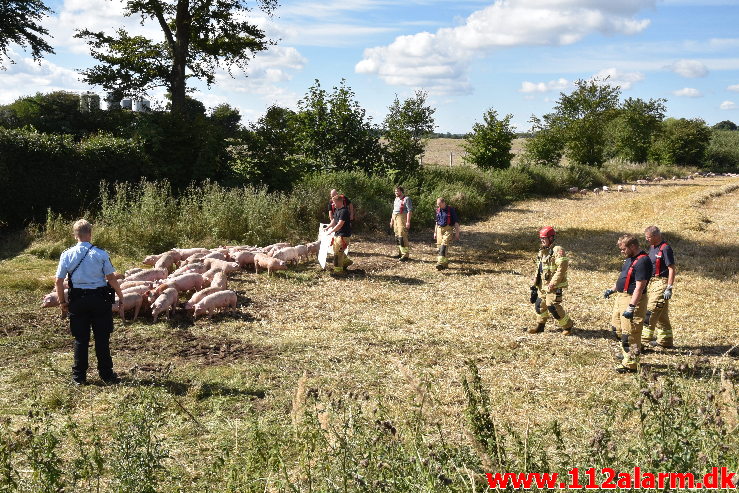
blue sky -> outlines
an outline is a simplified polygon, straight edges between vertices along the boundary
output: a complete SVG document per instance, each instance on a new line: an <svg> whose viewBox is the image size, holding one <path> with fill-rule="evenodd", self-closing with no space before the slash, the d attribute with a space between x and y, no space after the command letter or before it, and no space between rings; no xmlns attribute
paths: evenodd
<svg viewBox="0 0 739 493"><path fill-rule="evenodd" d="M255 13L254 19L278 44L255 58L246 74L231 80L224 72L210 90L198 83L196 96L210 108L225 101L241 111L245 124L258 118L271 103L293 108L317 78L327 90L345 79L374 122L380 123L395 96L406 98L416 90L427 90L429 103L436 108L437 131L464 133L491 107L501 115L511 114L518 129L527 130L530 116L550 112L560 93L571 91L575 80L609 76L609 81L622 87L622 97L665 98L669 117L703 118L709 125L725 120L739 121L739 0L465 0L459 1L421 0L284 0L272 19ZM93 64L85 45L71 36L78 27L109 31L123 24L133 32L161 36L155 25L140 26L136 18L123 18L121 0L63 0L50 4L56 13L45 21L51 32L57 53L36 64L21 49L13 48L13 64L0 74L0 103L8 103L21 96L60 89L76 91L95 90L80 81L75 71ZM154 91L150 99L161 100L163 91Z"/></svg>

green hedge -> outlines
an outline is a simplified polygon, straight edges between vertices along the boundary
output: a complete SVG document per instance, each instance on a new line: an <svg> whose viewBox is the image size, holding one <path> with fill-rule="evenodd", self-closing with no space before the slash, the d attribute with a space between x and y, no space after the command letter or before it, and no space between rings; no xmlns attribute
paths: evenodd
<svg viewBox="0 0 739 493"><path fill-rule="evenodd" d="M354 172L321 173L305 176L289 193L269 192L266 187L227 187L207 181L178 193L167 181L155 182L145 181L112 185L102 183L99 199L100 206L90 217L96 225L96 243L118 253L138 255L164 251L170 248L201 245L234 244L264 245L279 241L303 242L316 239L318 223L327 221L326 207L331 189L336 188L350 197L355 205L354 232L383 231L388 227L395 186L389 178ZM573 186L584 188L659 176L685 175L689 170L674 167L637 165L621 161L610 161L603 168L526 166L486 171L471 167L427 167L402 184L414 203L414 228L429 228L433 225L436 198L442 196L458 210L462 224L485 217L496 207L528 197L558 195ZM69 243L69 227L73 218L68 218L66 228L60 215L49 213L41 244L56 251L62 243Z"/></svg>
<svg viewBox="0 0 739 493"><path fill-rule="evenodd" d="M102 136L95 136L76 144L69 135L42 134L27 130L8 130L0 128L0 224L11 226L16 226L44 219L49 208L59 212L75 213L84 208L96 208L100 181L112 176L122 180L138 180L146 168L146 157L140 145L134 141Z"/></svg>

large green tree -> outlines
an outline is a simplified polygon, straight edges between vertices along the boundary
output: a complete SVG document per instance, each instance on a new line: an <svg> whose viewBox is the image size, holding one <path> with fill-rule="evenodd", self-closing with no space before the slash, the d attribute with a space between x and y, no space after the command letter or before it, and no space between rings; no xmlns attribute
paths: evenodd
<svg viewBox="0 0 739 493"><path fill-rule="evenodd" d="M246 20L251 10L246 0L130 0L126 3L125 16L140 16L142 23L156 22L162 32L161 39L150 39L143 36L133 36L123 29L119 29L112 35L83 29L77 32L77 37L86 39L91 48L91 55L101 63L81 72L89 84L99 85L118 96L142 94L155 87L165 87L171 94L173 113L182 113L185 109L188 77L204 80L209 86L214 83L217 68L221 67L231 73L234 68L244 70L254 53L267 49L270 43L263 30ZM257 0L257 7L269 15L277 7L277 0Z"/></svg>
<svg viewBox="0 0 739 493"><path fill-rule="evenodd" d="M380 161L380 147L378 133L370 118L356 100L354 93L344 80L330 93L320 87L320 83L317 79L303 99L299 100L296 120L300 153L311 162L314 171L333 171L356 170L372 171Z"/></svg>
<svg viewBox="0 0 739 493"><path fill-rule="evenodd" d="M464 148L467 154L464 160L483 169L489 169L493 168L504 169L509 167L514 156L511 152L513 139L515 138L515 133L511 126L512 115L506 115L503 119L498 119L498 113L491 108L486 111L483 116L483 123L475 123L471 134L466 137Z"/></svg>
<svg viewBox="0 0 739 493"><path fill-rule="evenodd" d="M583 165L600 166L606 159L606 152L608 140L607 133L607 128L612 120L616 117L620 93L620 88L609 84L604 80L595 78L590 80L576 80L576 89L570 94L561 93L558 101L550 118L553 128L557 128L561 132L565 146L565 154L572 162Z"/></svg>
<svg viewBox="0 0 739 493"><path fill-rule="evenodd" d="M663 120L666 109L664 99L651 99L647 101L637 98L627 98L618 112L618 116L612 121L611 130L613 138L614 154L627 160L639 163L646 162L650 148Z"/></svg>
<svg viewBox="0 0 739 493"><path fill-rule="evenodd" d="M3 61L7 59L12 62L8 55L8 50L11 44L15 44L29 48L35 61L42 58L44 53L54 53L53 49L42 37L48 35L48 31L42 24L43 18L52 12L41 0L0 0L0 68L4 68Z"/></svg>
<svg viewBox="0 0 739 493"><path fill-rule="evenodd" d="M662 163L695 166L703 166L711 138L711 130L702 119L668 118L661 125L660 130L650 151L650 158Z"/></svg>
<svg viewBox="0 0 739 493"><path fill-rule="evenodd" d="M433 115L436 110L426 104L427 94L422 91L416 91L412 97L405 99L402 103L396 96L384 121L384 133L385 171L402 175L406 175L417 170L420 164L419 157L425 150L425 143L434 130L435 126Z"/></svg>

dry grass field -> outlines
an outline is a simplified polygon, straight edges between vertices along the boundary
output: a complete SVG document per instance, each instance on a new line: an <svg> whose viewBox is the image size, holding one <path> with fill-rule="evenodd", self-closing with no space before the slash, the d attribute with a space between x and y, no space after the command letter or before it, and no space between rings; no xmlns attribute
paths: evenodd
<svg viewBox="0 0 739 493"><path fill-rule="evenodd" d="M451 269L437 273L430 229L412 226L412 262L400 263L388 256L394 251L391 236L354 238L350 254L358 271L344 279L333 279L312 263L272 276L243 272L232 277L232 286L241 292L238 314L195 321L179 315L172 321L119 323L112 337L113 359L124 383L111 388L95 384L94 359L91 354L91 385L75 389L69 383L72 341L56 311L38 309L40 297L51 288L55 263L21 253L0 263L0 417L12 429L22 426L30 409L46 409L51 422L61 426L70 415L78 422L106 427L115 421L120 406L146 389L161 403L167 420L159 431L169 452L165 465L196 485L217 443L226 437L237 439L252 420L289 425L307 393L320 405L340 396L365 399L399 421L421 406L425 415L450 442L466 442L462 380L468 359L477 363L484 385L491 390L493 415L521 430L558 421L567 440L587 441L609 413L635 400L638 376L613 373L615 344L607 330L611 305L601 294L614 283L621 262L615 241L624 232L639 234L651 223L660 226L677 254L678 274L671 309L677 349L643 355L642 365L660 378L670 375L685 393L699 400L715 389L715 378L722 372L739 376L739 312L736 308L739 279L739 180L735 178L707 178L642 186L635 192L520 201L477 223L463 225L461 242L451 249ZM546 333L533 335L523 333L535 320L528 297L539 226L552 224L571 259L570 284L563 303L578 327L571 338L561 335L550 320ZM618 413L612 418L621 430L635 425L633 418ZM120 271L137 265L132 259L113 258ZM261 478L261 487L269 491L270 478ZM463 481L464 472L450 481Z"/></svg>
<svg viewBox="0 0 739 493"><path fill-rule="evenodd" d="M463 160L466 154L463 148L464 139L438 138L434 138L427 141L426 149L422 157L423 163L431 165L431 164L449 166L450 158L450 153L452 156L452 166L465 164ZM518 138L513 141L512 152L516 155L522 151L523 143L526 139Z"/></svg>

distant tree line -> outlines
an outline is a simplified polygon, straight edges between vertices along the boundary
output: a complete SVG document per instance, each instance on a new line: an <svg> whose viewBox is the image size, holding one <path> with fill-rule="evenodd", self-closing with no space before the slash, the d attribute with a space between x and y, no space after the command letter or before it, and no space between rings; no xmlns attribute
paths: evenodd
<svg viewBox="0 0 739 493"><path fill-rule="evenodd" d="M710 129L702 119L665 118L666 100L631 98L620 101L620 87L608 84L606 80L577 80L575 90L568 94L562 92L552 111L540 117L532 116L530 121L532 126L530 137L526 140L521 158L522 163L550 166L562 165L564 158L573 165L600 167L608 160L615 158L635 163L651 163L730 169L739 169L739 134L725 134L721 132L735 132L737 127L732 121L722 121ZM466 139L467 161L484 168L505 168L511 165L513 156L510 152L515 135L510 125L511 115L500 118L492 108L483 115L483 122L474 124L473 131Z"/></svg>

